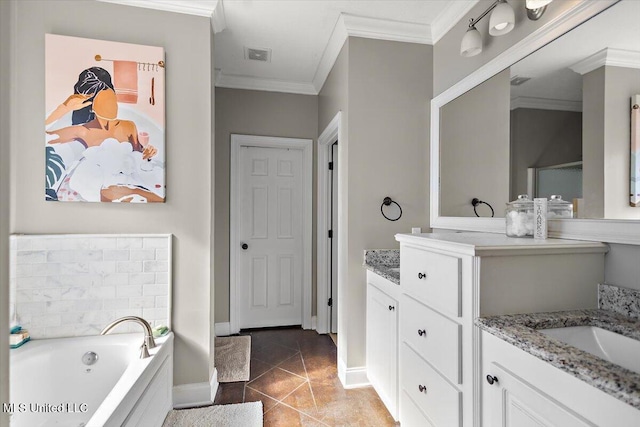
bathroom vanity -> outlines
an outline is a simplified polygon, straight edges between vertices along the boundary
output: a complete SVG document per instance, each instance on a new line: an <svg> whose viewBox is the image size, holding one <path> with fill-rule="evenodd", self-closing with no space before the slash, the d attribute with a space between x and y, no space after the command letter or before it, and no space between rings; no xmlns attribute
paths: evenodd
<svg viewBox="0 0 640 427"><path fill-rule="evenodd" d="M399 341L399 419L403 426L465 427L482 425L481 394L484 380L481 359L481 331L473 324L477 317L516 313L527 313L597 308L597 285L604 280L604 257L608 246L602 243L556 239L540 240L521 238L509 238L503 235L482 233L435 233L418 235L400 234L395 237L400 243Z"/></svg>

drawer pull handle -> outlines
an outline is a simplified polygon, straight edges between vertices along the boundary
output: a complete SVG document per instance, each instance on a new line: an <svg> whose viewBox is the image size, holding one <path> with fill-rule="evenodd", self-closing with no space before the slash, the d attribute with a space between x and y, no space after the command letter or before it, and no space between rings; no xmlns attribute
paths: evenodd
<svg viewBox="0 0 640 427"><path fill-rule="evenodd" d="M428 274L424 273L419 272L418 274L418 278L420 279L424 279L428 276L426 275Z"/></svg>
<svg viewBox="0 0 640 427"><path fill-rule="evenodd" d="M418 335L421 336L426 336L426 334L427 334L425 329L419 329L418 331Z"/></svg>
<svg viewBox="0 0 640 427"><path fill-rule="evenodd" d="M427 391L427 387L423 385L419 385L418 387L420 392L422 393L426 393Z"/></svg>
<svg viewBox="0 0 640 427"><path fill-rule="evenodd" d="M498 378L496 376L488 375L486 377L487 382L491 385L498 382Z"/></svg>
<svg viewBox="0 0 640 427"><path fill-rule="evenodd" d="M389 311L395 310L395 306L389 305L388 309L391 310Z"/></svg>

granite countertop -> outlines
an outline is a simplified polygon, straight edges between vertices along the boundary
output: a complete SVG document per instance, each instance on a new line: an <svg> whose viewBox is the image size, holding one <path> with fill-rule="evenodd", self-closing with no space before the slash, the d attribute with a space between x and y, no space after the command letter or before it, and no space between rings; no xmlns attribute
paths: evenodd
<svg viewBox="0 0 640 427"><path fill-rule="evenodd" d="M475 324L482 329L550 364L580 379L614 397L640 410L640 374L636 373L545 335L536 330L541 329L577 326L596 326L640 341L640 321L607 310L593 309L591 310L578 310L557 312L495 316L475 319Z"/></svg>
<svg viewBox="0 0 640 427"><path fill-rule="evenodd" d="M399 269L400 265L400 255L398 249L379 249L377 250L365 250L364 255L364 267L397 285L400 285L400 273Z"/></svg>

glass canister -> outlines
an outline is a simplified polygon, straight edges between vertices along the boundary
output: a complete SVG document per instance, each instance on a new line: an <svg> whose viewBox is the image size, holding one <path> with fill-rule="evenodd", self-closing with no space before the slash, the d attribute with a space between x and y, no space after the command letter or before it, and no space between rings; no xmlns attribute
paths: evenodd
<svg viewBox="0 0 640 427"><path fill-rule="evenodd" d="M548 203L548 219L556 219L573 218L573 204L567 201L563 200L561 195L551 195L550 199Z"/></svg>
<svg viewBox="0 0 640 427"><path fill-rule="evenodd" d="M517 200L507 203L505 214L506 230L506 235L510 237L518 237L533 236L534 228L534 202L529 198L527 194L523 194L518 196Z"/></svg>

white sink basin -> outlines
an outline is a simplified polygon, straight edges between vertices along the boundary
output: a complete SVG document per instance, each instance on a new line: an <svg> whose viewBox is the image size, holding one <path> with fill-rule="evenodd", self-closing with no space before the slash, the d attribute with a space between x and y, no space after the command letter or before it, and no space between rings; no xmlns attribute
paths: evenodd
<svg viewBox="0 0 640 427"><path fill-rule="evenodd" d="M537 330L541 333L592 354L596 356L633 371L640 374L640 341L594 326L578 326L571 327L544 329Z"/></svg>

